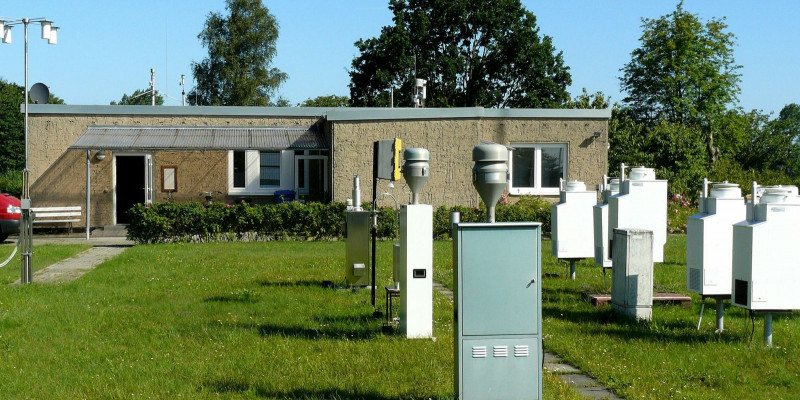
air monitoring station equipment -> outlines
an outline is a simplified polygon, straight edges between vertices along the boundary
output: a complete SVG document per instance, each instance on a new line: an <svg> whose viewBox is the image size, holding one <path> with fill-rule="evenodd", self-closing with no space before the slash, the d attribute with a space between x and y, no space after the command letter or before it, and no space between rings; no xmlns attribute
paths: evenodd
<svg viewBox="0 0 800 400"><path fill-rule="evenodd" d="M369 284L369 275L367 270L370 260L370 249L369 245L370 235L370 211L362 210L361 203L360 178L357 174L353 179L352 205L348 205L346 213L345 238L346 246L345 276L349 285L354 286L364 286Z"/></svg>
<svg viewBox="0 0 800 400"><path fill-rule="evenodd" d="M585 258L592 258L594 254L594 237L592 215L593 217L593 208L597 200L597 193L593 191L587 191L585 183L580 181L572 181L566 182L561 180L559 184L560 192L560 201L551 206L551 226L552 254L560 260L566 260L569 264L568 276L574 280L576 276L576 262Z"/></svg>
<svg viewBox="0 0 800 400"><path fill-rule="evenodd" d="M536 222L494 223L494 207L508 184L508 149L500 144L480 144L473 149L473 183L487 207L487 223L454 223L453 262L454 269L455 397L461 400L542 399L542 391L541 270L541 224Z"/></svg>
<svg viewBox="0 0 800 400"><path fill-rule="evenodd" d="M761 188L753 181L751 200L747 205L747 219L733 225L732 282L732 301L734 305L751 311L764 313L764 343L769 347L772 343L772 314L776 312L800 309L800 297L798 293L798 283L800 283L800 269L796 263L800 258L800 209L800 199L797 186L774 186Z"/></svg>
<svg viewBox="0 0 800 400"><path fill-rule="evenodd" d="M619 178L613 178L609 180L605 174L603 177L603 184L598 188L601 192L601 203L596 204L593 208L593 218L594 234L593 238L594 246L594 256L595 264L604 268L604 274L606 269L610 269L612 265L609 246L610 243L609 238L608 219L609 211L609 199L613 196L619 193Z"/></svg>
<svg viewBox="0 0 800 400"><path fill-rule="evenodd" d="M663 250L666 243L667 235L667 180L656 180L655 172L652 168L640 167L631 167L629 177L625 178L626 165L621 164L620 189L619 194L609 197L609 214L608 227L609 239L613 242L613 230L619 228L634 228L652 231L652 240L653 262L663 262ZM611 242L609 249L613 252L614 246Z"/></svg>
<svg viewBox="0 0 800 400"><path fill-rule="evenodd" d="M698 212L688 218L686 244L687 289L700 295L704 299L708 297L716 299L716 331L721 332L723 328L724 300L731 298L733 225L746 219L746 205L738 184L725 182L713 183L709 195L709 181L704 178L702 194L699 199ZM702 301L698 329L702 321L704 301Z"/></svg>
<svg viewBox="0 0 800 400"><path fill-rule="evenodd" d="M429 177L429 151L421 148L409 148L404 151L405 162L402 168L403 176L411 191L411 204L402 204L400 214L400 243L395 248L395 280L400 290L400 304L399 311L401 332L408 338L429 338L433 336L432 317L432 308L433 206L426 204L419 204L419 193Z"/></svg>

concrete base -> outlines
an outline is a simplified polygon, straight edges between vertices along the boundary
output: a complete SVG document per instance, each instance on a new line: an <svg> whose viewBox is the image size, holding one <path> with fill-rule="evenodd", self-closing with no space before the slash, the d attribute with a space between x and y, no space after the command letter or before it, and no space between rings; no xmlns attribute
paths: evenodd
<svg viewBox="0 0 800 400"><path fill-rule="evenodd" d="M648 320L648 321L652 319L652 307L625 307L612 303L613 309L618 313L631 318L638 320Z"/></svg>

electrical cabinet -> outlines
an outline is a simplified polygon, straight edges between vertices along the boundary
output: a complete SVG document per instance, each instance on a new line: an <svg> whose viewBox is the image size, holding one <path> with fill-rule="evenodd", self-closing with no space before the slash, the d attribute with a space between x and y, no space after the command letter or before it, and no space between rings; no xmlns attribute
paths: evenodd
<svg viewBox="0 0 800 400"><path fill-rule="evenodd" d="M454 242L454 274L455 381L456 399L509 400L541 399L542 395L541 268L541 223L459 223L455 225Z"/></svg>
<svg viewBox="0 0 800 400"><path fill-rule="evenodd" d="M731 296L733 236L733 224L746 220L746 205L737 184L714 184L710 196L700 196L699 201L699 212L689 217L687 223L686 264L687 272L686 277L688 290L703 296Z"/></svg>
<svg viewBox="0 0 800 400"><path fill-rule="evenodd" d="M653 244L652 249L654 262L663 262L663 250L667 237L667 180L655 180L655 173L649 168L640 167L632 169L629 179L620 182L620 193L609 198L609 215L608 226L609 238L613 240L613 230L617 228L637 228L651 231L653 236ZM614 245L608 245L612 250L612 258Z"/></svg>
<svg viewBox="0 0 800 400"><path fill-rule="evenodd" d="M346 240L345 275L348 284L355 286L364 286L369 285L370 277L368 270L370 263L370 237L371 217L369 211L347 211L346 216L345 239Z"/></svg>
<svg viewBox="0 0 800 400"><path fill-rule="evenodd" d="M594 256L593 207L597 201L597 193L593 191L586 191L585 185L581 182L568 182L565 190L560 190L560 201L551 206L551 228L552 254L559 259L571 259L590 258Z"/></svg>
<svg viewBox="0 0 800 400"><path fill-rule="evenodd" d="M797 264L800 257L800 200L797 194L797 187L784 187L766 188L762 199L754 205L748 204L748 213L753 218L737 223L733 226L732 281L732 301L734 305L756 311L791 310L800 309L800 297L797 292L800 282L800 269Z"/></svg>

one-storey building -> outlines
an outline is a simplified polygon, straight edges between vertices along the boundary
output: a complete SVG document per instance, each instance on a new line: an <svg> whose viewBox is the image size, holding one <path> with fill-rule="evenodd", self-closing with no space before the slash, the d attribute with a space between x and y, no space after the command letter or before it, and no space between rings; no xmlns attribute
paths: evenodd
<svg viewBox="0 0 800 400"><path fill-rule="evenodd" d="M508 189L511 200L520 195L537 195L557 198L559 179L585 181L589 188L600 182L607 168L609 110L454 108L450 109L364 108L313 108L29 105L29 164L31 172L31 199L34 207L84 205L89 197L91 227L125 224L127 210L135 203L173 201L205 201L206 196L213 196L213 201L232 202L244 200L255 203L273 202L276 195L291 192L298 198L310 201L344 201L351 197L353 177L360 174L363 201L372 199L372 143L379 139L400 138L404 148L423 147L430 151L430 178L419 199L431 205L478 205L480 200L471 183L471 148L485 140L509 146L511 178ZM401 202L408 201L409 189L399 181L391 188L381 180L378 193L391 193Z"/></svg>

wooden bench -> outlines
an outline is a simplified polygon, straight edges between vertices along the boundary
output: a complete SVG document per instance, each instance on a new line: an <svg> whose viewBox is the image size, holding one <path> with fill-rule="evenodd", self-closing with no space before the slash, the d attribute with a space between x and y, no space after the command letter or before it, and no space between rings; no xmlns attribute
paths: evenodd
<svg viewBox="0 0 800 400"><path fill-rule="evenodd" d="M34 213L33 224L50 224L67 223L68 225L69 233L72 233L72 222L81 222L82 206L64 206L62 207L32 207L31 210Z"/></svg>

